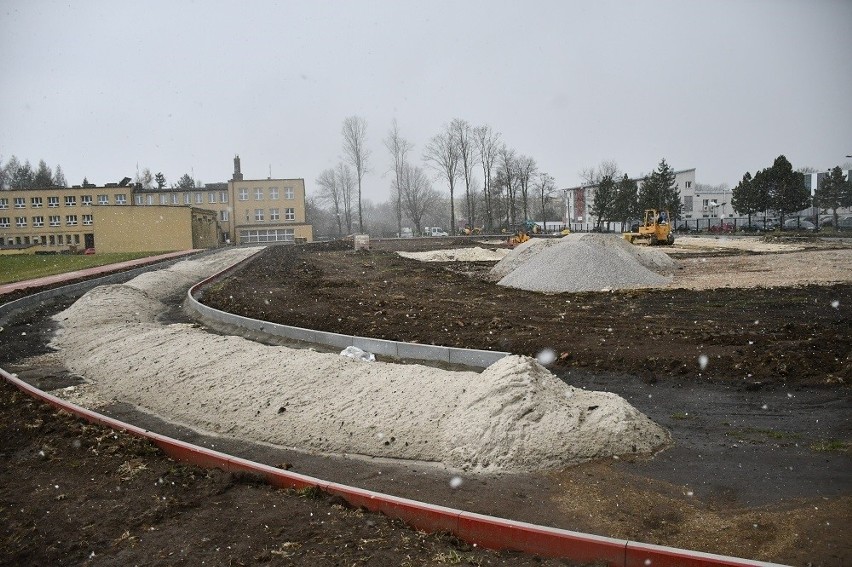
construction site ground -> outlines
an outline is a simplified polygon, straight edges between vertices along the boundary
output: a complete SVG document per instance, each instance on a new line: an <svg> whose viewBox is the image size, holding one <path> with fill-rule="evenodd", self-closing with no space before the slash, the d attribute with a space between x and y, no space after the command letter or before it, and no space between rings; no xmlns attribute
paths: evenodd
<svg viewBox="0 0 852 567"><path fill-rule="evenodd" d="M680 265L670 286L653 290L546 295L498 287L486 277L491 263L426 263L400 257L391 251L501 245L460 239L416 239L373 243L371 251L352 252L350 244L269 248L242 270L207 291L205 302L224 310L276 322L355 335L537 355L548 348L557 355L551 370L570 385L616 392L673 433L673 446L651 458L612 459L544 473L464 477L460 486L439 470L411 463L315 455L201 435L118 403L106 413L180 438L322 478L467 510L603 535L797 565L843 565L852 562L850 467L849 381L852 364L852 248L842 242L797 241L785 248L762 250L711 243L671 248ZM485 552L443 537L425 537L390 522L309 494L277 494L251 480L177 466L137 442L71 421L4 389L2 397L2 564L39 563L76 564L360 564L537 564L535 558ZM45 353L53 324L46 318L62 304L46 305L4 328L0 345L1 365L47 390L81 383L60 367L36 366L29 357ZM170 318L186 321L177 297Z"/></svg>

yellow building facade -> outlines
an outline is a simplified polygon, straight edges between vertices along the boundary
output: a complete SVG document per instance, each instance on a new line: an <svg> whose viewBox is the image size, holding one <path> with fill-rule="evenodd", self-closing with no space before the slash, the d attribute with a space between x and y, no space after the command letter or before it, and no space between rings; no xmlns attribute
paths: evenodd
<svg viewBox="0 0 852 567"><path fill-rule="evenodd" d="M100 251L144 251L215 247L223 244L276 243L297 243L313 241L312 226L306 222L305 191L304 179L271 179L243 180L238 155L234 160L234 176L229 182L207 184L204 188L180 189L148 189L123 183L97 187L93 186L0 191L0 249L63 251L81 251L90 247ZM193 216L207 221L213 216L213 233L189 221ZM160 212L168 208L183 209L183 213L146 213L149 207ZM115 208L127 207L126 214ZM113 210L100 211L102 206ZM177 226L166 226L173 221Z"/></svg>

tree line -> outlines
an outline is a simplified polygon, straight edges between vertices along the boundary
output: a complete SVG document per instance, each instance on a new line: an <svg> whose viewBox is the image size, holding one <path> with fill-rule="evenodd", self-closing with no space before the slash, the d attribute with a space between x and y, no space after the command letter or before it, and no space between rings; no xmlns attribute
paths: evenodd
<svg viewBox="0 0 852 567"><path fill-rule="evenodd" d="M0 160L0 189L4 190L13 189L26 189L46 187L67 187L67 182L61 167L57 165L55 169L51 169L43 159L39 160L37 167L33 168L28 159L22 163L14 154L4 164Z"/></svg>
<svg viewBox="0 0 852 567"><path fill-rule="evenodd" d="M751 224L751 215L773 211L779 215L782 226L785 216L813 206L827 210L832 210L836 227L838 219L837 208L852 206L852 183L844 176L841 168L837 166L821 179L812 196L805 183L803 170L794 171L791 164L784 155L779 155L771 166L757 171L753 177L748 171L733 190L732 203L735 210L747 216Z"/></svg>
<svg viewBox="0 0 852 567"><path fill-rule="evenodd" d="M600 230L605 222L618 222L626 224L632 219L640 217L645 209L668 210L674 219L680 217L682 210L681 195L676 183L676 173L663 158L654 171L641 179L630 179L626 173L620 172L616 163L612 161L604 161L597 167L588 168L580 172L580 176L585 186L594 187L594 197L588 213L596 219L596 229Z"/></svg>
<svg viewBox="0 0 852 567"><path fill-rule="evenodd" d="M554 178L540 169L532 157L519 154L503 142L500 134L488 126L473 126L464 119L454 119L428 141L418 160L413 158L414 145L402 135L395 118L387 135L382 141L389 159L391 173L389 211L395 217L397 234L402 234L403 223L410 222L418 233L422 231L426 219L434 216L435 209L447 205L450 223L449 231L454 234L458 231L457 210L463 215L463 224L471 229L478 228L489 231L501 228L511 229L515 225L535 217L543 219L562 217L553 208L552 198L556 190ZM318 203L326 207L339 235L351 233L356 225L359 232L365 232L365 215L362 191L364 176L370 172L371 151L366 147L367 123L362 117L352 116L344 119L341 131L343 158L335 167L322 171L316 179ZM444 184L450 192L448 201L433 185L434 181Z"/></svg>

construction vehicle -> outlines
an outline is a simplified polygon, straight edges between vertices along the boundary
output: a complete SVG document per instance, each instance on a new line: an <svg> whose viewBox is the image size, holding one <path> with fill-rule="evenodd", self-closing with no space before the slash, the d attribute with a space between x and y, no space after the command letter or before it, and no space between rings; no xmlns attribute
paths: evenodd
<svg viewBox="0 0 852 567"><path fill-rule="evenodd" d="M672 219L669 211L665 210L646 209L644 213L644 219L635 231L627 232L623 234L624 239L633 244L662 245L672 245L674 242L674 236L672 230Z"/></svg>

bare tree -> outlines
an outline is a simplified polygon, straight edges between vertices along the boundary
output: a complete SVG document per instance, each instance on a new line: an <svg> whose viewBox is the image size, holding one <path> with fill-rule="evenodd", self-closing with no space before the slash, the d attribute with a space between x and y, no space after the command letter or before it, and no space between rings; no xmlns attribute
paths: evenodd
<svg viewBox="0 0 852 567"><path fill-rule="evenodd" d="M515 160L515 165L517 184L521 194L521 204L523 212L524 220L529 220L529 197L531 186L538 169L535 160L528 156L521 155Z"/></svg>
<svg viewBox="0 0 852 567"><path fill-rule="evenodd" d="M345 158L354 169L357 180L358 194L358 210L359 232L364 233L362 206L362 179L368 171L368 159L371 152L365 147L366 139L366 121L358 116L346 117L343 124L342 131L344 140L343 147Z"/></svg>
<svg viewBox="0 0 852 567"><path fill-rule="evenodd" d="M403 197L405 212L415 226L416 233L420 234L422 230L422 220L424 216L439 200L439 193L432 188L429 178L421 168L405 163L402 168L400 192Z"/></svg>
<svg viewBox="0 0 852 567"><path fill-rule="evenodd" d="M585 168L578 173L584 185L597 185L603 178L608 176L614 179L621 177L620 168L614 160L604 160L596 167L589 167Z"/></svg>
<svg viewBox="0 0 852 567"><path fill-rule="evenodd" d="M542 224L543 222L543 229L547 228L546 224L547 220L547 212L546 203L553 195L555 191L555 179L549 174L545 172L539 172L535 184L536 194L540 201Z"/></svg>
<svg viewBox="0 0 852 567"><path fill-rule="evenodd" d="M315 181L320 190L318 196L321 201L328 204L331 208L331 212L336 218L338 237L342 236L344 215L343 206L343 198L341 189L338 183L338 178L334 169L331 168L323 170Z"/></svg>
<svg viewBox="0 0 852 567"><path fill-rule="evenodd" d="M353 216L352 211L352 204L353 192L355 188L355 179L351 170L347 164L341 162L337 164L336 173L337 182L341 196L344 218L347 229L347 234L352 233Z"/></svg>
<svg viewBox="0 0 852 567"><path fill-rule="evenodd" d="M471 229L475 228L476 206L476 201L474 192L472 190L472 172L476 162L475 140L473 130L467 121L460 119L454 119L450 125L450 131L452 132L460 160L461 170L461 176L464 180L465 184L465 198L467 222Z"/></svg>
<svg viewBox="0 0 852 567"><path fill-rule="evenodd" d="M517 156L515 150L508 148L504 143L498 151L498 163L499 173L506 192L506 216L507 228L511 230L512 226L516 224L516 181L515 177Z"/></svg>
<svg viewBox="0 0 852 567"><path fill-rule="evenodd" d="M497 159L500 134L493 132L489 126L485 125L474 129L474 139L478 155L478 159L483 169L483 190L485 206L486 222L486 227L489 231L493 229L494 225L494 221L492 197L492 171L494 170Z"/></svg>
<svg viewBox="0 0 852 567"><path fill-rule="evenodd" d="M394 184L395 192L394 196L398 229L397 234L401 236L402 232L402 197L400 189L402 185L401 180L402 175L407 153L412 150L414 146L401 136L396 118L393 118L392 127L384 143L392 157L395 180Z"/></svg>
<svg viewBox="0 0 852 567"><path fill-rule="evenodd" d="M449 126L445 131L432 138L426 148L423 159L446 179L449 185L450 195L450 225L449 229L451 235L456 233L454 193L455 182L459 174L460 155L451 130Z"/></svg>

